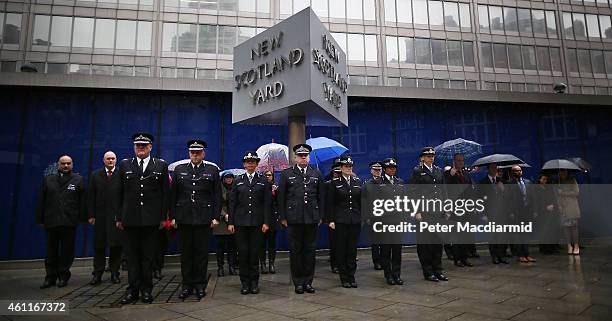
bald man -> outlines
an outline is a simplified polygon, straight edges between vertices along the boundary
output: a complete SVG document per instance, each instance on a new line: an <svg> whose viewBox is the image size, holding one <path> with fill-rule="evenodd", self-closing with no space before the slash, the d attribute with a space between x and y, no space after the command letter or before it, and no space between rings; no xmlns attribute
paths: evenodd
<svg viewBox="0 0 612 321"><path fill-rule="evenodd" d="M71 275L70 268L74 259L74 250L75 230L77 225L85 221L86 213L86 194L82 176L72 172L73 164L71 157L64 155L58 159L58 173L50 175L44 178L36 214L36 222L46 230L47 236L47 256L45 260L46 276L44 282L39 288L43 289L56 285L60 287L66 286Z"/></svg>
<svg viewBox="0 0 612 321"><path fill-rule="evenodd" d="M116 166L117 157L114 152L108 151L103 156L103 167L96 170L90 174L88 192L88 220L89 224L94 226L94 234L93 241L94 255L92 279L90 285L97 285L101 283L106 263L106 248L109 249L109 265L111 273L111 282L115 284L120 283L119 272L123 240L123 232L116 227L116 217L119 213L119 205L121 194L121 181L116 172Z"/></svg>

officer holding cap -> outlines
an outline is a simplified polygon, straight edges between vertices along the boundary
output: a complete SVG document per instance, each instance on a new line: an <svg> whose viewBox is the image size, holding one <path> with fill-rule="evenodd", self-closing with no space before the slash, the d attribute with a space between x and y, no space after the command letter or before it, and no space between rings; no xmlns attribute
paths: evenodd
<svg viewBox="0 0 612 321"><path fill-rule="evenodd" d="M255 151L247 151L243 157L243 165L246 172L235 179L230 190L228 214L228 229L231 233L235 233L235 239L238 247L239 271L241 286L241 294L245 295L250 293L255 294L259 293L258 283L259 279L259 253L263 239L263 234L268 231L271 219L272 199L271 187L264 176L255 172L260 159Z"/></svg>
<svg viewBox="0 0 612 321"><path fill-rule="evenodd" d="M150 303L154 300L151 294L152 286L153 261L158 251L159 234L158 229L162 229L165 225L168 206L169 187L168 164L163 160L151 156L153 136L147 133L135 133L133 139L135 157L122 160L119 165L119 173L121 180L121 213L116 219L116 224L119 229L124 229L128 248L128 276L129 286L120 304L128 304L136 301L141 293L143 303Z"/></svg>
<svg viewBox="0 0 612 321"><path fill-rule="evenodd" d="M282 224L288 228L288 237L290 253L290 265L292 278L296 294L313 293L316 291L312 286L315 267L315 254L318 225L321 221L324 192L324 183L320 171L308 165L309 157L312 147L306 144L298 144L293 147L295 155L295 165L282 171L279 183L278 194L279 213Z"/></svg>
<svg viewBox="0 0 612 321"><path fill-rule="evenodd" d="M187 141L187 147L189 152L190 162L178 165L173 172L170 207L170 216L173 226L178 230L181 255L182 290L179 295L179 299L185 299L195 291L196 297L201 300L206 294L209 240L211 236L211 229L219 223L221 208L221 182L218 167L204 162L206 142L199 139Z"/></svg>

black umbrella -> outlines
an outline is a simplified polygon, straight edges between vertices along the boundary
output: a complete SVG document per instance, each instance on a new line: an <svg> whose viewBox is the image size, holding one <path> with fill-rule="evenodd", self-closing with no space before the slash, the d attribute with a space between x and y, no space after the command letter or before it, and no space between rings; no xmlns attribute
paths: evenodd
<svg viewBox="0 0 612 321"><path fill-rule="evenodd" d="M496 164L502 166L507 165L524 164L525 162L517 157L513 155L509 154L495 154L487 156L477 159L472 165L472 167L486 166L490 164Z"/></svg>
<svg viewBox="0 0 612 321"><path fill-rule="evenodd" d="M516 165L517 165L522 168L531 168L531 166L529 164L525 163L520 163L522 164L505 165L499 166L497 167L501 169L508 168L512 167Z"/></svg>
<svg viewBox="0 0 612 321"><path fill-rule="evenodd" d="M580 167L574 163L568 160L564 159L553 159L555 160L550 160L545 163L542 168L542 170L562 170L577 171L581 171Z"/></svg>
<svg viewBox="0 0 612 321"><path fill-rule="evenodd" d="M580 170L586 171L584 172L590 171L592 167L590 163L589 163L585 160L584 159L579 157L574 157L576 158L568 158L568 160L572 162L582 169Z"/></svg>

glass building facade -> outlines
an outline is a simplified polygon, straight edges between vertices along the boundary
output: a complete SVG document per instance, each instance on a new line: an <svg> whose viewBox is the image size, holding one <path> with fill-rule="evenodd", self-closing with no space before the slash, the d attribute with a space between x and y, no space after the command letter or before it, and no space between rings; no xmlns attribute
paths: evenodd
<svg viewBox="0 0 612 321"><path fill-rule="evenodd" d="M34 224L34 212L42 178L63 153L73 156L76 171L86 176L101 165L102 153L113 149L120 159L132 156L131 133L142 130L155 134L154 155L171 162L187 158L184 142L198 136L208 141L207 159L225 168L241 167L242 153L271 141L287 144L287 127L231 124L232 55L234 46L310 5L347 54L349 79L349 127L307 127L306 136L327 136L345 144L356 162L355 171L364 178L369 175L368 162L394 156L399 160L399 176L407 179L422 146L435 146L448 139L460 137L483 143L483 153L513 153L532 165L525 173L532 178L547 159L564 157L583 157L593 164L593 171L578 178L581 182L612 183L612 174L605 169L612 160L612 52L611 1L514 1L484 0L462 1L393 0L52 0L0 1L0 104L4 121L0 134L0 167L8 177L0 189L0 234L0 260L44 257L44 231ZM92 227L80 226L77 235L77 254L91 255ZM568 84L566 95L551 94L556 83ZM30 75L19 71L26 62L39 71ZM326 229L322 228L318 246L327 246ZM330 164L324 163L319 166L326 175ZM285 235L278 236L282 248L286 246ZM361 245L369 244L363 235ZM582 228L590 224L586 217Z"/></svg>

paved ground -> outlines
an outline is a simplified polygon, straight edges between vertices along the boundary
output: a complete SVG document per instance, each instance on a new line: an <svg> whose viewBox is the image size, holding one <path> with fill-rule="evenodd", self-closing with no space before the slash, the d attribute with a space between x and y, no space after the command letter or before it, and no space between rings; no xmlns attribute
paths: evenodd
<svg viewBox="0 0 612 321"><path fill-rule="evenodd" d="M86 285L90 278L90 267L77 267L73 269L73 277L68 287L39 290L43 271L12 264L0 264L0 295L0 299L61 299L70 301L70 315L61 317L19 316L0 316L0 320L107 320L111 321L142 320L263 320L267 321L303 319L322 320L474 320L612 320L612 276L612 245L588 245L580 257L563 255L547 256L537 255L538 263L522 265L514 261L509 265L492 265L484 247L480 248L481 259L472 259L476 266L472 268L455 268L449 260L444 262L450 281L436 284L422 280L414 248L404 248L402 275L405 283L402 287L385 285L381 271L374 271L367 251L360 252L357 275L358 289L341 289L337 276L329 271L328 263L323 253L318 259L315 281L316 294L296 295L289 283L287 258L281 258L277 264L279 274L262 276L260 295L239 295L239 281L237 276L216 277L214 272L210 278L207 297L198 303L194 298L183 303L177 298L180 284L179 266L173 264L164 270L164 277L154 288L155 303L148 305L138 304L121 307L116 303L124 291L126 280L125 274L121 285L111 285L106 274L102 284L96 287Z"/></svg>

